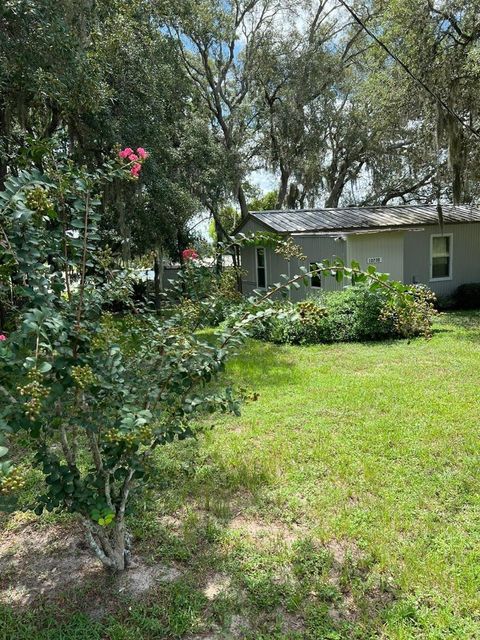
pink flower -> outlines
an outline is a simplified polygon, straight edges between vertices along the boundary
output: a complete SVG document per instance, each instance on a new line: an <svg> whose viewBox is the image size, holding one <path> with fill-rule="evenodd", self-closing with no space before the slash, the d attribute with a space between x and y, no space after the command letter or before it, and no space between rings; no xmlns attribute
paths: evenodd
<svg viewBox="0 0 480 640"><path fill-rule="evenodd" d="M143 159L147 159L149 156L149 154L144 148L140 147L138 148L137 149L137 153L139 157Z"/></svg>
<svg viewBox="0 0 480 640"><path fill-rule="evenodd" d="M141 169L142 168L140 163L135 163L130 170L131 175L136 178L138 178L138 175Z"/></svg>
<svg viewBox="0 0 480 640"><path fill-rule="evenodd" d="M197 252L193 249L186 249L182 251L182 257L184 261L194 260L198 258L199 256Z"/></svg>
<svg viewBox="0 0 480 640"><path fill-rule="evenodd" d="M0 334L0 341L5 341L7 339L5 335L4 334Z"/></svg>
<svg viewBox="0 0 480 640"><path fill-rule="evenodd" d="M131 153L128 157L129 160L133 162L133 161L137 161L139 158L135 153Z"/></svg>
<svg viewBox="0 0 480 640"><path fill-rule="evenodd" d="M118 154L121 159L124 159L133 154L133 149L132 149L128 147L118 152Z"/></svg>

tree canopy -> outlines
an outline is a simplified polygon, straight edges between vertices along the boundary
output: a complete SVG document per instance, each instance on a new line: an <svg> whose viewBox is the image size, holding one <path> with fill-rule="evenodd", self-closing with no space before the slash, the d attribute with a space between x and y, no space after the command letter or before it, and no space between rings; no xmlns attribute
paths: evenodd
<svg viewBox="0 0 480 640"><path fill-rule="evenodd" d="M278 182L273 206L280 208L443 201L472 202L478 198L479 147L480 7L478 0L405 1L389 0L334 4L320 0L209 0L181 2L136 0L126 3L116 0L6 0L0 9L0 187L32 159L41 170L43 155L53 147L91 168L99 167L116 144L149 148L151 160L137 183L113 183L106 188L102 232L105 240L123 260L161 248L175 258L189 242L189 221L203 209L215 219L217 235L223 235L221 210L235 205L244 218L253 199L251 183L257 169L269 170Z"/></svg>

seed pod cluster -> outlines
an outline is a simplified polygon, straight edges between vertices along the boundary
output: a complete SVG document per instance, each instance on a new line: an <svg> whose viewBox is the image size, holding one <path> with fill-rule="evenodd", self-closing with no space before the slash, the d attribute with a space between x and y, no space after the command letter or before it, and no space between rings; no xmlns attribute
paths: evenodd
<svg viewBox="0 0 480 640"><path fill-rule="evenodd" d="M298 303L297 307L300 318L301 323L311 323L324 317L328 315L327 310L319 305L313 301L309 300L305 300Z"/></svg>
<svg viewBox="0 0 480 640"><path fill-rule="evenodd" d="M151 427L147 425L144 425L138 429L138 435L140 439L143 443L151 441L153 437L153 431Z"/></svg>
<svg viewBox="0 0 480 640"><path fill-rule="evenodd" d="M85 365L83 366L76 366L72 367L71 372L71 376L77 386L83 389L96 383L97 378L89 365Z"/></svg>
<svg viewBox="0 0 480 640"><path fill-rule="evenodd" d="M41 216L47 215L53 210L53 202L48 198L48 191L40 186L37 186L29 190L25 200L27 207Z"/></svg>
<svg viewBox="0 0 480 640"><path fill-rule="evenodd" d="M135 432L131 432L127 433L119 431L115 429L109 429L104 435L104 440L109 443L116 444L124 443L127 446L131 446L137 443L147 443L151 441L154 435L151 427L147 425L144 425Z"/></svg>
<svg viewBox="0 0 480 640"><path fill-rule="evenodd" d="M17 390L22 398L25 398L24 407L26 416L32 421L36 419L40 412L42 403L44 399L49 393L48 389L44 387L41 381L43 376L36 370L30 370L27 376L29 381L26 385L17 387Z"/></svg>
<svg viewBox="0 0 480 640"><path fill-rule="evenodd" d="M15 468L6 476L0 479L0 494L4 494L9 493L13 491L19 490L24 488L26 483L24 475L20 469Z"/></svg>

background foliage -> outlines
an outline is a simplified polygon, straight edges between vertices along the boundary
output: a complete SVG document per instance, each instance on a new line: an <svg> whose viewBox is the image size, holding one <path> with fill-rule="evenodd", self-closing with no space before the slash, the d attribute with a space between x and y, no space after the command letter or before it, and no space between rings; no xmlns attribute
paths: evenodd
<svg viewBox="0 0 480 640"><path fill-rule="evenodd" d="M478 2L381 1L354 7L361 19L464 123L464 127L377 45L341 6L298 0L238 0L198 2L96 1L6 0L0 9L0 185L32 159L41 171L42 156L52 139L76 161L98 168L115 143L149 147L153 157L138 184L114 183L104 194L103 238L125 262L137 254L178 258L197 226L192 218L201 211L214 218L216 238L223 240L247 209L322 205L449 201L474 202L478 195L479 139L467 128L478 129L479 45ZM257 168L267 169L279 187L261 202L249 183Z"/></svg>

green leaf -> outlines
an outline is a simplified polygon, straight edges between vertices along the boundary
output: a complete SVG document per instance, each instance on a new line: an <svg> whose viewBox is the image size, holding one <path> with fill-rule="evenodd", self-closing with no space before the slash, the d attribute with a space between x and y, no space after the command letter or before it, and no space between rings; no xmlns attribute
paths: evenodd
<svg viewBox="0 0 480 640"><path fill-rule="evenodd" d="M52 368L52 364L48 362L44 361L45 362L42 362L38 365L37 370L41 373L45 373L51 370Z"/></svg>
<svg viewBox="0 0 480 640"><path fill-rule="evenodd" d="M0 457L4 457L8 452L8 448L4 446L0 446Z"/></svg>

